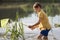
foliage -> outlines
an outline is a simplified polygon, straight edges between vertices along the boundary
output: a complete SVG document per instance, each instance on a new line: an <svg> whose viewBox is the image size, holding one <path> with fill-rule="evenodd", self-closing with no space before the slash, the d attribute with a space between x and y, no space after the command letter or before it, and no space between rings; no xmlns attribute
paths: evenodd
<svg viewBox="0 0 60 40"><path fill-rule="evenodd" d="M4 27L5 29L7 22L8 24L9 19L7 18L5 19L1 19L1 27L3 28Z"/></svg>
<svg viewBox="0 0 60 40"><path fill-rule="evenodd" d="M19 37L23 39L24 40L25 40L24 37L24 32L23 25L20 21L20 23L15 22L15 23L12 27L12 29L8 27L7 27L5 35L6 36L9 31L11 34L10 38L12 39L10 40L19 40ZM18 24L18 25L17 26L17 24Z"/></svg>
<svg viewBox="0 0 60 40"><path fill-rule="evenodd" d="M59 9L59 7L53 4L49 4L47 5L43 8L47 14L48 16L52 16L59 15L60 14Z"/></svg>
<svg viewBox="0 0 60 40"><path fill-rule="evenodd" d="M10 40L19 40L19 37L23 39L24 40L25 40L24 36L24 32L23 23L18 21L18 16L19 18L18 13L19 12L16 12L17 16L16 14L16 19L14 25L13 24L12 28L8 25L7 24L6 30L5 37L9 31L11 34L10 38L12 39Z"/></svg>
<svg viewBox="0 0 60 40"><path fill-rule="evenodd" d="M60 24L55 24L54 26L56 27L60 27Z"/></svg>
<svg viewBox="0 0 60 40"><path fill-rule="evenodd" d="M0 11L0 19L10 18L11 19L15 20L16 15L16 11L18 7L19 16L20 18L25 17L26 17L30 14L33 13L33 6L34 2L30 3L32 2L25 2L27 3L21 2L23 3L19 3L15 4L15 3L6 4L0 7L1 8ZM60 15L60 4L58 3L41 3L42 6L44 11L46 12L48 16L51 16ZM6 6L5 7L5 5L6 5Z"/></svg>

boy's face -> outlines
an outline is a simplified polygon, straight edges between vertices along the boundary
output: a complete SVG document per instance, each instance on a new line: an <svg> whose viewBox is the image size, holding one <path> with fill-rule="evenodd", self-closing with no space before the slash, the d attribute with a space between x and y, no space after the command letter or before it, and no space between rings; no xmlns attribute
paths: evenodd
<svg viewBox="0 0 60 40"><path fill-rule="evenodd" d="M39 11L40 13L41 8L40 7L36 8L33 7L33 10L38 13Z"/></svg>

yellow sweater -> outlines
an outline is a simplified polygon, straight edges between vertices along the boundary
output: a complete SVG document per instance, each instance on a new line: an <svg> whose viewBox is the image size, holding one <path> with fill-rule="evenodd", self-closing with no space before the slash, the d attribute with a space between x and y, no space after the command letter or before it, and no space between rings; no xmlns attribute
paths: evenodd
<svg viewBox="0 0 60 40"><path fill-rule="evenodd" d="M51 29L51 27L49 23L48 17L47 16L43 10L41 10L38 14L38 16L40 20L39 28L42 30L46 29L50 30L48 29Z"/></svg>

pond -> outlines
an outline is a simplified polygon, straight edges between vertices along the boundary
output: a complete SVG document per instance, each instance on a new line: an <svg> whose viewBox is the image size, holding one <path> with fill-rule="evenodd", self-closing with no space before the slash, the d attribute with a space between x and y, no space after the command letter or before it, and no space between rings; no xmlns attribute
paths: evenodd
<svg viewBox="0 0 60 40"><path fill-rule="evenodd" d="M36 28L36 29L32 30L28 28L29 25L32 25L38 22L39 19L36 14L34 13L28 16L28 17L20 18L17 20L22 21L24 25L23 26L24 26L25 39L26 38L26 40L33 40L33 39L36 39L36 36L40 34L40 31L39 28ZM53 33L55 33L55 37L57 38L57 37L60 37L60 35L57 35L58 34L57 32L60 32L59 30L60 28L57 28L57 29L55 28L54 24L60 24L60 15L57 15L53 17L50 16L48 17L49 21L52 27L54 27L53 29ZM5 28L0 28L0 33L3 34L6 31ZM50 36L49 36L49 40L50 40L50 38L54 37L52 35L51 31L50 34L49 34ZM0 37L0 40L5 40L2 37ZM10 23L11 27L14 22ZM53 40L53 39L51 39L51 40ZM32 38L34 38L32 39ZM59 38L58 38L60 40ZM60 33L59 34L60 34ZM21 39L20 39L21 40Z"/></svg>
<svg viewBox="0 0 60 40"><path fill-rule="evenodd" d="M38 19L37 14L34 13L32 14L27 17L21 18L22 22L27 25L32 25L38 22L39 18ZM53 27L55 24L60 24L60 15L57 15L53 17L49 16L48 17L50 23Z"/></svg>

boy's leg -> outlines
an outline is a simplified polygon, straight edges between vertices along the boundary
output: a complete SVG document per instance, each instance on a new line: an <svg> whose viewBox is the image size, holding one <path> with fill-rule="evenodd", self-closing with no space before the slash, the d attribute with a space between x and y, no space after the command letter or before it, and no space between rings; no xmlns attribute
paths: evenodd
<svg viewBox="0 0 60 40"><path fill-rule="evenodd" d="M48 40L48 34L50 30L42 30L41 33L44 37L43 36L43 40Z"/></svg>
<svg viewBox="0 0 60 40"><path fill-rule="evenodd" d="M48 40L48 36L44 36L43 39L44 40Z"/></svg>
<svg viewBox="0 0 60 40"><path fill-rule="evenodd" d="M42 40L42 36L44 35L40 34L38 37L39 40Z"/></svg>

